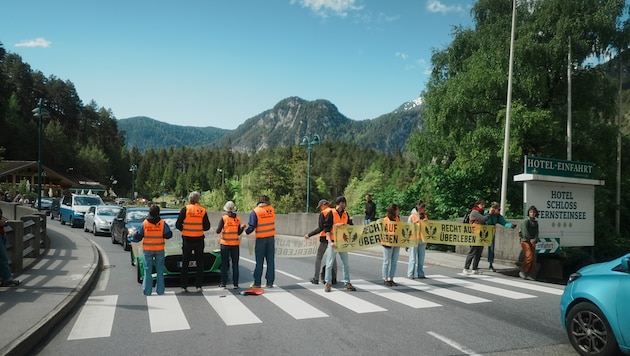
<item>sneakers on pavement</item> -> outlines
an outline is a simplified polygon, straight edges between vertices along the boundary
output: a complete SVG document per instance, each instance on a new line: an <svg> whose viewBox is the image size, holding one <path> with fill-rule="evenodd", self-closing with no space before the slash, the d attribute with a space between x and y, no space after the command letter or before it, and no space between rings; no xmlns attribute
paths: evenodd
<svg viewBox="0 0 630 356"><path fill-rule="evenodd" d="M268 288L273 288L273 284L266 284L265 287Z"/></svg>
<svg viewBox="0 0 630 356"><path fill-rule="evenodd" d="M473 270L472 269L471 274L476 275L480 275L483 273L477 269L478 270Z"/></svg>
<svg viewBox="0 0 630 356"><path fill-rule="evenodd" d="M203 292L202 287L196 287L196 292L200 293Z"/></svg>
<svg viewBox="0 0 630 356"><path fill-rule="evenodd" d="M525 279L528 280L533 280L531 281L535 280L533 277L529 276L525 276Z"/></svg>
<svg viewBox="0 0 630 356"><path fill-rule="evenodd" d="M235 284L233 287L233 289L239 289L239 286Z"/></svg>
<svg viewBox="0 0 630 356"><path fill-rule="evenodd" d="M491 272L496 272L496 270L491 263L489 266L489 270L493 271Z"/></svg>
<svg viewBox="0 0 630 356"><path fill-rule="evenodd" d="M331 292L331 284L327 283L325 285L325 292Z"/></svg>
<svg viewBox="0 0 630 356"><path fill-rule="evenodd" d="M261 286L259 285L257 285L253 283L251 283L250 286L252 288L261 288Z"/></svg>
<svg viewBox="0 0 630 356"><path fill-rule="evenodd" d="M347 283L344 285L344 289L348 291L356 291L356 289L351 283Z"/></svg>
<svg viewBox="0 0 630 356"><path fill-rule="evenodd" d="M16 287L20 285L20 280L15 279L5 282L3 281L0 285L2 287Z"/></svg>
<svg viewBox="0 0 630 356"><path fill-rule="evenodd" d="M220 289L226 289L226 285L225 284L221 284L217 287Z"/></svg>
<svg viewBox="0 0 630 356"><path fill-rule="evenodd" d="M464 268L462 273L466 275L470 275L472 273L471 270L465 269Z"/></svg>
<svg viewBox="0 0 630 356"><path fill-rule="evenodd" d="M181 293L188 293L188 291L186 287L182 287L181 289Z"/></svg>
<svg viewBox="0 0 630 356"><path fill-rule="evenodd" d="M519 273L519 277L523 279L526 279L526 274L525 276L524 272L520 271Z"/></svg>
<svg viewBox="0 0 630 356"><path fill-rule="evenodd" d="M319 280L315 278L312 278L311 281L312 284L318 284L319 282Z"/></svg>

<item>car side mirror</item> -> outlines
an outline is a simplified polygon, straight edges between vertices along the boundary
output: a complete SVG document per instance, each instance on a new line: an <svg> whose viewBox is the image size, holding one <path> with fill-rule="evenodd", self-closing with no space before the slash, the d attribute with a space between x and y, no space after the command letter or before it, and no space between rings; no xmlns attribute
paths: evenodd
<svg viewBox="0 0 630 356"><path fill-rule="evenodd" d="M625 272L630 272L630 257L625 257L621 259L622 270Z"/></svg>

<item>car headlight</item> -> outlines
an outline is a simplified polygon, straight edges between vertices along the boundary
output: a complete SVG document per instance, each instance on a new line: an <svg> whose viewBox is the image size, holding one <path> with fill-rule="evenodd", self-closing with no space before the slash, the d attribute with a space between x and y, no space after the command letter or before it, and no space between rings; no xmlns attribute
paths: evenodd
<svg viewBox="0 0 630 356"><path fill-rule="evenodd" d="M576 272L571 274L568 279L568 283L572 283L573 282L582 276L579 272Z"/></svg>

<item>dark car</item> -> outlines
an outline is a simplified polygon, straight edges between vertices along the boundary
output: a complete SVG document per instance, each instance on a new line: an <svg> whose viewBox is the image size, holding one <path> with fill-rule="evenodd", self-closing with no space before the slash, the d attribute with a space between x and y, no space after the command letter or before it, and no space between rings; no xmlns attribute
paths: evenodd
<svg viewBox="0 0 630 356"><path fill-rule="evenodd" d="M35 199L33 206L34 209L36 209L40 210L46 214L46 215L50 215L51 211L51 208L54 200L53 198L49 198L41 197L41 209L38 209L39 205L39 203L38 199Z"/></svg>
<svg viewBox="0 0 630 356"><path fill-rule="evenodd" d="M114 219L111 226L111 240L112 244L120 243L126 252L130 250L130 244L127 239L128 235L135 233L135 232L148 214L150 208L146 207L123 207L118 213Z"/></svg>
<svg viewBox="0 0 630 356"><path fill-rule="evenodd" d="M165 259L164 276L180 276L182 264L182 238L181 231L176 229L175 225L180 211L174 210L162 210L159 215L169 226L173 234L172 238L165 241ZM203 273L215 275L220 273L221 260L219 243L216 239L210 232L206 232L204 240L205 244L203 258ZM137 279L140 284L144 278L144 260L142 252L142 242L138 243L131 243L132 247L131 254L132 262L136 267ZM189 274L194 274L196 265L194 259L189 262ZM155 272L152 277L155 278Z"/></svg>

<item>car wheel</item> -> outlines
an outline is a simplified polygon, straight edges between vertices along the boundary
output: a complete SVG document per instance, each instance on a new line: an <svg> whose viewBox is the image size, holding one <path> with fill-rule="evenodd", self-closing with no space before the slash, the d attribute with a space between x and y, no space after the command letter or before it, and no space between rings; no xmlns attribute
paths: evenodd
<svg viewBox="0 0 630 356"><path fill-rule="evenodd" d="M69 221L69 225L72 229L73 228L75 227L75 223L73 218L71 217Z"/></svg>
<svg viewBox="0 0 630 356"><path fill-rule="evenodd" d="M124 251L130 251L131 249L130 243L124 238L122 239L122 243Z"/></svg>
<svg viewBox="0 0 630 356"><path fill-rule="evenodd" d="M596 306L587 302L582 302L572 307L568 314L566 322L567 334L572 345L577 352L581 355L616 355L620 353L616 339L612 330L606 318L600 309Z"/></svg>
<svg viewBox="0 0 630 356"><path fill-rule="evenodd" d="M112 244L116 244L116 240L115 239L114 234L112 231L111 238L111 242Z"/></svg>
<svg viewBox="0 0 630 356"><path fill-rule="evenodd" d="M62 215L60 215L59 220L60 218L60 223L61 225L65 225L65 222Z"/></svg>

